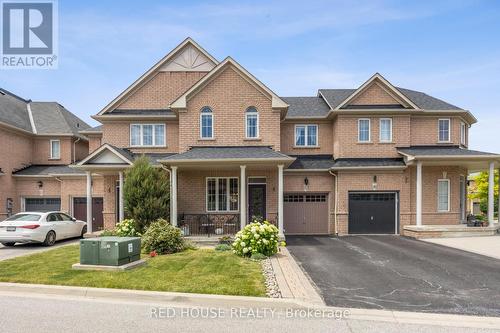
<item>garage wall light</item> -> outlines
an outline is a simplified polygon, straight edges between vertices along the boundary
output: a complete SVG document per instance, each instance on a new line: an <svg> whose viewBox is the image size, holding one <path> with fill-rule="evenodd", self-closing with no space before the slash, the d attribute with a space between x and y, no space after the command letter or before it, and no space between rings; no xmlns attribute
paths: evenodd
<svg viewBox="0 0 500 333"><path fill-rule="evenodd" d="M39 188L41 188L39 189L43 188L43 182L42 181L38 181L37 183Z"/></svg>

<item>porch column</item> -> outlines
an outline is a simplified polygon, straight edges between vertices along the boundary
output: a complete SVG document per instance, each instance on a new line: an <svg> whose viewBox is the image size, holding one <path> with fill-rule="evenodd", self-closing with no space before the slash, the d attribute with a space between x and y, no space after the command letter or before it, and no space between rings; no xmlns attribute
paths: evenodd
<svg viewBox="0 0 500 333"><path fill-rule="evenodd" d="M499 187L498 202L498 215L497 219L500 226L500 167L498 170L499 177L498 180Z"/></svg>
<svg viewBox="0 0 500 333"><path fill-rule="evenodd" d="M421 227L422 223L422 162L418 160L417 164L417 168L416 187L416 225Z"/></svg>
<svg viewBox="0 0 500 333"><path fill-rule="evenodd" d="M240 168L240 222L240 228L242 229L246 226L247 222L247 218L246 191L246 165L241 165Z"/></svg>
<svg viewBox="0 0 500 333"><path fill-rule="evenodd" d="M283 205L283 171L284 165L278 165L278 225L279 235L280 237L284 237L284 226Z"/></svg>
<svg viewBox="0 0 500 333"><path fill-rule="evenodd" d="M119 220L120 222L124 220L124 195L123 186L124 182L123 171L119 171Z"/></svg>
<svg viewBox="0 0 500 333"><path fill-rule="evenodd" d="M86 186L86 194L87 194L86 198L87 206L86 204L87 212L87 230L88 234L93 232L92 227L92 222L93 224L92 217L92 182L91 171L86 171L86 181L87 179Z"/></svg>
<svg viewBox="0 0 500 333"><path fill-rule="evenodd" d="M171 214L171 223L173 226L177 226L177 166L172 166L171 169L171 202L170 206Z"/></svg>
<svg viewBox="0 0 500 333"><path fill-rule="evenodd" d="M494 162L490 162L489 167L489 174L488 195L488 220L489 226L493 226L494 216Z"/></svg>

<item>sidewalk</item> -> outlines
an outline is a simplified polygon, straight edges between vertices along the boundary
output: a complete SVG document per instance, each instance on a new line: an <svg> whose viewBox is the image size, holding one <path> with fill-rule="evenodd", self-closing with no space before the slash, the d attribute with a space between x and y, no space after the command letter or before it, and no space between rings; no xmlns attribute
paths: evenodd
<svg viewBox="0 0 500 333"><path fill-rule="evenodd" d="M465 251L490 257L500 259L500 235L496 235L494 236L470 237L446 238L438 238L420 239L422 241L454 248Z"/></svg>

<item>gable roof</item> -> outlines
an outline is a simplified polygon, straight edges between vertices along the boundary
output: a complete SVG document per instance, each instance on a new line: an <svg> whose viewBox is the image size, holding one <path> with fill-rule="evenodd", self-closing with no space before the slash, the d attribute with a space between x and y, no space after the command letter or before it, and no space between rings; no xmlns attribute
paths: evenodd
<svg viewBox="0 0 500 333"><path fill-rule="evenodd" d="M134 157L132 153L128 150L116 147L107 143L105 143L85 158L76 164L74 167L81 167L87 165L92 165L91 161L108 152L112 153L116 157L121 161L123 161L118 164L125 165L130 165L133 163ZM103 163L106 164L115 165L118 163Z"/></svg>
<svg viewBox="0 0 500 333"><path fill-rule="evenodd" d="M317 96L315 97L281 97L285 102L289 104L288 111L285 119L302 118L324 118L329 114L330 108L323 98Z"/></svg>
<svg viewBox="0 0 500 333"><path fill-rule="evenodd" d="M219 73L229 66L231 66L241 74L247 78L258 88L269 95L272 101L272 107L284 109L288 107L288 104L277 95L238 63L230 57L227 57L210 72L202 78L183 94L173 102L170 106L171 109L185 109L187 106L187 100L194 95L213 79Z"/></svg>
<svg viewBox="0 0 500 333"><path fill-rule="evenodd" d="M102 115L113 109L127 96L153 75L163 66L175 57L180 51L186 47L193 47L200 52L216 66L219 62L192 39L188 37L181 43L160 60L142 75L120 94L115 98L98 113L98 116Z"/></svg>

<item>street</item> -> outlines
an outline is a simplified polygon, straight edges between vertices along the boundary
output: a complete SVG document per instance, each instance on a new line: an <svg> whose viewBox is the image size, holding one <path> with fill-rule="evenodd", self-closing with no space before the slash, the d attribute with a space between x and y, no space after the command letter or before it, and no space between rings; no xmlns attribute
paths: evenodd
<svg viewBox="0 0 500 333"><path fill-rule="evenodd" d="M7 333L22 332L140 332L250 332L261 331L292 332L444 332L462 333L469 332L500 332L495 330L443 326L442 322L439 326L424 324L408 324L401 321L397 322L382 318L378 320L341 319L325 318L327 319L289 318L281 311L273 315L269 312L256 318L255 313L241 312L235 317L222 309L212 308L212 314L205 318L199 308L192 305L183 309L177 304L175 309L167 304L156 304L145 302L114 299L93 299L74 296L64 296L1 292L0 297L0 330ZM171 311L177 311L174 316ZM222 314L222 319L216 314Z"/></svg>

